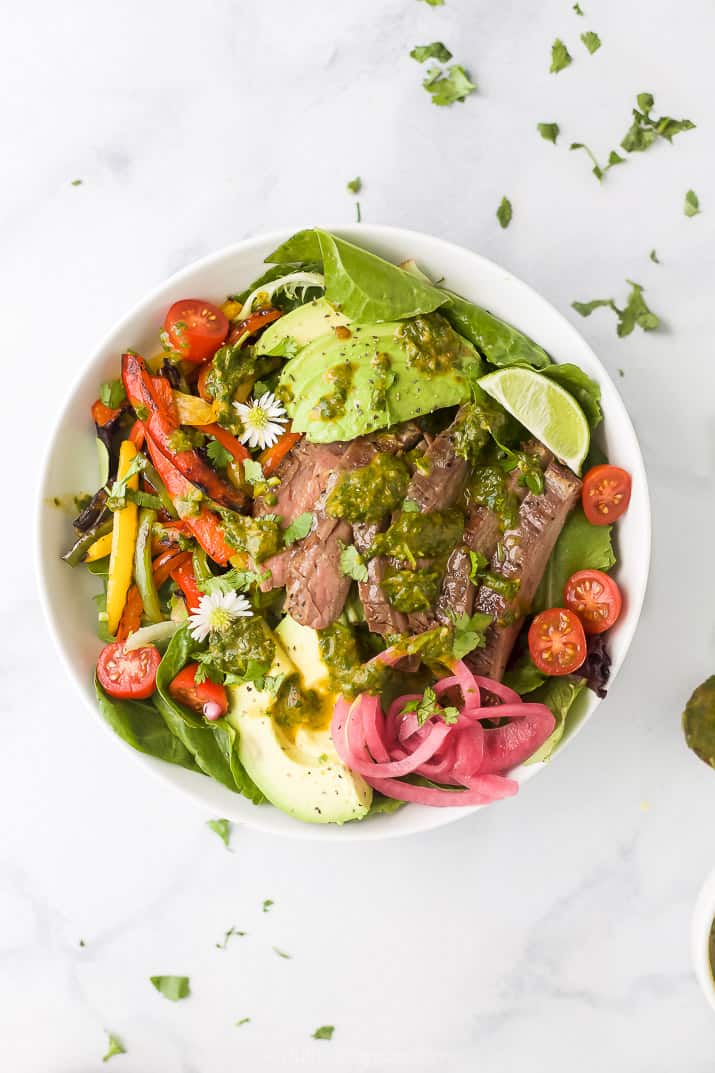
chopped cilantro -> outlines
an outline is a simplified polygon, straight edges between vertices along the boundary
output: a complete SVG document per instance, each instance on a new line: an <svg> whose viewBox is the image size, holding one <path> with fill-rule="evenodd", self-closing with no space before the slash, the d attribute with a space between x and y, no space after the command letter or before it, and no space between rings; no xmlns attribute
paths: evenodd
<svg viewBox="0 0 715 1073"><path fill-rule="evenodd" d="M206 452L208 457L215 466L221 469L225 469L230 462L232 461L233 457L219 441L211 437L206 447Z"/></svg>
<svg viewBox="0 0 715 1073"><path fill-rule="evenodd" d="M122 1041L115 1035L111 1033L107 1033L108 1039L108 1047L107 1052L102 1056L102 1061L106 1062L114 1056L127 1053Z"/></svg>
<svg viewBox="0 0 715 1073"><path fill-rule="evenodd" d="M76 187L82 185L83 181L82 179L75 179L71 181L71 186Z"/></svg>
<svg viewBox="0 0 715 1073"><path fill-rule="evenodd" d="M86 944L84 939L80 939L78 945L80 946L79 947L83 948L87 945Z"/></svg>
<svg viewBox="0 0 715 1073"><path fill-rule="evenodd" d="M633 121L620 145L628 152L642 152L649 148L660 136L670 142L676 134L693 129L696 125L688 119L682 119L678 120L668 116L663 116L658 119L651 116L651 112L654 106L654 96L649 93L640 93L637 97L637 108L633 109Z"/></svg>
<svg viewBox="0 0 715 1073"><path fill-rule="evenodd" d="M496 212L496 215L499 223L503 230L508 227L512 219L513 212L511 203L507 197L504 195Z"/></svg>
<svg viewBox="0 0 715 1073"><path fill-rule="evenodd" d="M250 459L246 459L243 463L243 471L246 481L252 485L266 481L265 480L263 472L260 462Z"/></svg>
<svg viewBox="0 0 715 1073"><path fill-rule="evenodd" d="M247 1023L251 1022L251 1017L244 1017L237 1020L234 1024L239 1027Z"/></svg>
<svg viewBox="0 0 715 1073"><path fill-rule="evenodd" d="M566 46L562 40L557 38L553 43L551 49L551 58L550 73L557 73L564 69L571 64L572 58Z"/></svg>
<svg viewBox="0 0 715 1073"><path fill-rule="evenodd" d="M422 63L429 59L433 59L446 64L452 57L452 53L442 42L436 41L429 44L415 46L410 52L410 56L418 62Z"/></svg>
<svg viewBox="0 0 715 1073"><path fill-rule="evenodd" d="M700 206L697 194L691 189L686 192L684 203L684 213L686 217L692 217L700 213Z"/></svg>
<svg viewBox="0 0 715 1073"><path fill-rule="evenodd" d="M462 65L452 65L448 70L432 67L428 69L423 85L432 98L433 103L438 106L447 106L457 102L464 102L468 96L478 88L471 80Z"/></svg>
<svg viewBox="0 0 715 1073"><path fill-rule="evenodd" d="M119 379L114 379L101 384L99 395L100 401L106 406L112 409L119 407L126 399L126 394L123 382Z"/></svg>
<svg viewBox="0 0 715 1073"><path fill-rule="evenodd" d="M560 131L558 123L545 123L541 122L537 124L537 128L542 138L555 144Z"/></svg>
<svg viewBox="0 0 715 1073"><path fill-rule="evenodd" d="M403 708L403 712L416 714L418 726L422 727L432 716L441 716L447 725L452 725L457 722L459 715L458 709L452 706L442 707L437 700L436 694L431 687L427 687L421 699L407 702Z"/></svg>
<svg viewBox="0 0 715 1073"><path fill-rule="evenodd" d="M576 14L576 15L580 16L584 16L584 12L580 7L579 3L573 3L572 8Z"/></svg>
<svg viewBox="0 0 715 1073"><path fill-rule="evenodd" d="M291 955L279 948L274 945L273 949L276 954L281 958L286 959L291 959Z"/></svg>
<svg viewBox="0 0 715 1073"><path fill-rule="evenodd" d="M631 287L626 306L621 310L612 298L593 300L589 302L573 302L571 307L583 317L590 316L595 309L602 307L607 307L613 310L618 318L617 333L619 337L624 337L630 334L636 325L645 331L658 329L660 321L658 316L648 308L643 295L643 286L630 280L626 280Z"/></svg>
<svg viewBox="0 0 715 1073"><path fill-rule="evenodd" d="M356 222L360 224L362 220L361 211L361 206L359 201L356 201L355 205L356 209Z"/></svg>
<svg viewBox="0 0 715 1073"><path fill-rule="evenodd" d="M261 576L254 572L236 568L232 568L225 573L207 578L198 578L197 583L199 590L206 594L217 593L247 592L253 583L261 581Z"/></svg>
<svg viewBox="0 0 715 1073"><path fill-rule="evenodd" d="M340 559L339 562L341 574L359 582L367 581L368 576L368 569L362 557L353 545L345 545L341 543Z"/></svg>
<svg viewBox="0 0 715 1073"><path fill-rule="evenodd" d="M625 376L624 370L621 368L619 368L618 371L619 376L622 378Z"/></svg>
<svg viewBox="0 0 715 1073"><path fill-rule="evenodd" d="M331 1040L334 1033L334 1026L330 1025L324 1025L317 1028L312 1035L312 1039L327 1040Z"/></svg>
<svg viewBox="0 0 715 1073"><path fill-rule="evenodd" d="M658 257L655 249L652 249L649 255L649 259L653 262L657 264L661 263Z"/></svg>
<svg viewBox="0 0 715 1073"><path fill-rule="evenodd" d="M436 7L444 5L445 0L422 0L430 6Z"/></svg>
<svg viewBox="0 0 715 1073"><path fill-rule="evenodd" d="M485 632L492 621L491 616L477 612L471 616L466 613L454 616L454 635L452 648L455 659L461 660L466 655L475 649L485 645Z"/></svg>
<svg viewBox="0 0 715 1073"><path fill-rule="evenodd" d="M207 826L219 836L227 848L230 846L231 823L228 819L222 818L207 821Z"/></svg>
<svg viewBox="0 0 715 1073"><path fill-rule="evenodd" d="M602 43L597 33L590 31L580 34L581 40L591 55L593 54L601 47Z"/></svg>
<svg viewBox="0 0 715 1073"><path fill-rule="evenodd" d="M348 191L354 194L359 193L362 187L361 177L357 176L346 184Z"/></svg>
<svg viewBox="0 0 715 1073"><path fill-rule="evenodd" d="M244 937L247 933L244 931L238 930L233 926L224 933L223 941L215 943L217 949L225 950L231 937L235 936L240 937Z"/></svg>
<svg viewBox="0 0 715 1073"><path fill-rule="evenodd" d="M608 163L603 167L599 165L595 156L589 147L582 143L572 143L569 148L572 150L584 150L592 161L593 165L592 172L599 181L601 182L606 173L615 165L622 164L626 162L625 158L621 157L615 150L611 150L608 159Z"/></svg>
<svg viewBox="0 0 715 1073"><path fill-rule="evenodd" d="M312 512L305 512L294 519L286 529L283 534L285 546L289 546L299 540L304 538L310 532L313 522L314 516Z"/></svg>
<svg viewBox="0 0 715 1073"><path fill-rule="evenodd" d="M275 903L272 899L265 899L262 903L262 912L266 914Z"/></svg>
<svg viewBox="0 0 715 1073"><path fill-rule="evenodd" d="M150 981L156 989L166 998L172 1001L178 1001L187 997L190 995L190 981L188 976L163 975L150 977Z"/></svg>

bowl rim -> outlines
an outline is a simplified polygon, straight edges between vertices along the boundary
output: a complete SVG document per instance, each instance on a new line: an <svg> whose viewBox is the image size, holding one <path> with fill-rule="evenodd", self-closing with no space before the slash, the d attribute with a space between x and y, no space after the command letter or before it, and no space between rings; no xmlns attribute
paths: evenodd
<svg viewBox="0 0 715 1073"><path fill-rule="evenodd" d="M302 228L281 228L243 238L195 260L159 282L132 305L104 334L76 371L58 407L56 418L48 431L36 486L35 539L35 566L42 612L63 666L98 722L115 742L119 741L138 763L208 812L211 808L197 783L185 784L171 777L173 766L132 748L115 734L99 712L62 641L59 620L50 596L50 582L47 574L43 520L53 446L72 406L78 386L114 339L136 317L141 315L168 289L177 287L197 274L238 254L250 254L254 248L280 244ZM629 651L641 617L651 562L652 518L647 475L639 440L629 413L611 376L587 341L566 317L533 287L497 263L470 248L429 233L392 225L359 223L324 228L350 241L368 246L381 238L408 243L411 239L428 242L449 256L466 255L490 274L497 273L520 294L536 302L560 328L578 336L598 370L600 382L608 382L621 408L620 423L632 436L635 450L633 478L641 488L643 503L642 557L643 567L637 591L628 590L629 606L637 608L624 635L622 658L613 664L609 685L613 683ZM310 824L295 819L288 830L269 819L276 807L258 808L237 822L278 836L318 841L371 841L408 836L441 827L461 819L486 806L471 806L439 809L409 804L399 812L423 816L408 830L397 829L388 822L392 816L377 816L367 822L347 824ZM595 711L595 706L561 744L550 763L566 750ZM538 762L519 771L520 787L548 765Z"/></svg>

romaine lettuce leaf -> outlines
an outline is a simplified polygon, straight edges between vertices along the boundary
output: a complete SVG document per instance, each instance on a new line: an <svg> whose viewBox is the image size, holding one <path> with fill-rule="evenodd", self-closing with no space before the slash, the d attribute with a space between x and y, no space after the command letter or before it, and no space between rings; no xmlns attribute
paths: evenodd
<svg viewBox="0 0 715 1073"><path fill-rule="evenodd" d="M607 571L612 568L616 561L611 540L611 526L594 526L589 523L579 506L567 520L549 560L545 573L534 600L532 610L536 612L552 607L563 605L563 590L567 580L576 571L591 568Z"/></svg>

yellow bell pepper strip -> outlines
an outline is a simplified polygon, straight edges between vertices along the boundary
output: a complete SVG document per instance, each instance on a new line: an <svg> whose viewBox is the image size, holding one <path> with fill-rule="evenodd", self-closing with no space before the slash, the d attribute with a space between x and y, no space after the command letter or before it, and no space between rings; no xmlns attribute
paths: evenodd
<svg viewBox="0 0 715 1073"><path fill-rule="evenodd" d="M131 581L137 530L138 509L135 503L127 501L126 506L114 513L111 550L108 574L106 608L108 632L114 636L118 627ZM137 454L136 446L129 440L124 440L120 447L117 480L124 479L131 464ZM127 480L127 489L138 490L138 473Z"/></svg>
<svg viewBox="0 0 715 1073"><path fill-rule="evenodd" d="M83 561L86 563L94 562L108 556L111 552L113 537L112 532L109 532L92 543L87 552Z"/></svg>
<svg viewBox="0 0 715 1073"><path fill-rule="evenodd" d="M216 409L214 405L207 402L199 397L174 390L173 396L180 425L197 426L212 424L216 419Z"/></svg>
<svg viewBox="0 0 715 1073"><path fill-rule="evenodd" d="M137 534L134 557L134 576L142 601L145 616L151 624L162 621L163 617L159 599L153 577L152 552L152 527L156 520L156 513L153 509L142 508L139 513Z"/></svg>
<svg viewBox="0 0 715 1073"><path fill-rule="evenodd" d="M80 534L70 550L62 556L63 560L73 567L77 566L85 557L89 548L100 538L108 533L111 533L113 522L111 518L107 518L87 532Z"/></svg>

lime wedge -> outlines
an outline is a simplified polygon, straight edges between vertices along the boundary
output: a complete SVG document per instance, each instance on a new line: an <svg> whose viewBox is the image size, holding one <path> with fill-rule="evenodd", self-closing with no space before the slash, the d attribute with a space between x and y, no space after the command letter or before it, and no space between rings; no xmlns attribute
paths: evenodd
<svg viewBox="0 0 715 1073"><path fill-rule="evenodd" d="M578 474L589 449L590 439L589 425L583 411L572 395L557 383L531 369L519 367L505 367L480 379L479 384L484 391L497 401L558 458Z"/></svg>

